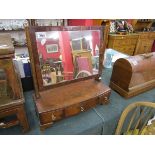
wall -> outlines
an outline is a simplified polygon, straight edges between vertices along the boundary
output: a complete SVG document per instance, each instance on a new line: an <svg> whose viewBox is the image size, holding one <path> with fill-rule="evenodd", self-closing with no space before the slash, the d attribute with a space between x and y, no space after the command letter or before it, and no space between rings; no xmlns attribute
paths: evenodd
<svg viewBox="0 0 155 155"><path fill-rule="evenodd" d="M92 34L92 39L93 53L94 57L96 54L96 50L95 52L96 44L99 48L100 38L99 40L100 34L100 33L96 31L93 31Z"/></svg>
<svg viewBox="0 0 155 155"><path fill-rule="evenodd" d="M92 25L96 26L100 26L103 20L104 19L68 19L68 25L71 26L94 26Z"/></svg>
<svg viewBox="0 0 155 155"><path fill-rule="evenodd" d="M73 79L73 74L74 68L72 60L72 51L70 45L70 40L69 33L66 31L62 31L64 32L59 32L59 44L61 48L62 54L62 58L63 68L65 73L71 73L70 76L71 77L64 77L65 80L68 80Z"/></svg>
<svg viewBox="0 0 155 155"><path fill-rule="evenodd" d="M89 26L93 25L93 20L91 19L69 19L68 21L68 25L71 26Z"/></svg>

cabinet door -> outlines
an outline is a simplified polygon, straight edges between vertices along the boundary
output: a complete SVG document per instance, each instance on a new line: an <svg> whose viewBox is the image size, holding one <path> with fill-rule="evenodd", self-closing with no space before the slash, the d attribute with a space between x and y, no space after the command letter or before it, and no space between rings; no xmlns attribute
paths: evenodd
<svg viewBox="0 0 155 155"><path fill-rule="evenodd" d="M134 55L147 53L151 52L152 44L153 44L153 40L147 40L149 39L145 40L141 40L143 39L139 40L137 45L136 50Z"/></svg>
<svg viewBox="0 0 155 155"><path fill-rule="evenodd" d="M135 50L138 39L138 36L140 35L118 35L112 36L112 34L109 38L108 48L112 48L113 49L129 55L133 55Z"/></svg>

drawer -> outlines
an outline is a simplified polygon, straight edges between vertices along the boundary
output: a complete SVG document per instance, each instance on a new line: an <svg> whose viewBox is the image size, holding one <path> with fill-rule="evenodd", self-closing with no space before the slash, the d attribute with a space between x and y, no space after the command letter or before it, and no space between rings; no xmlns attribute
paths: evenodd
<svg viewBox="0 0 155 155"><path fill-rule="evenodd" d="M112 35L114 36L110 35L109 38L112 39L116 39L120 40L125 39L138 39L139 35Z"/></svg>
<svg viewBox="0 0 155 155"><path fill-rule="evenodd" d="M124 46L129 43L128 41L124 40L115 40L114 42L114 46Z"/></svg>
<svg viewBox="0 0 155 155"><path fill-rule="evenodd" d="M149 38L155 40L155 32L151 32L153 33L150 33Z"/></svg>
<svg viewBox="0 0 155 155"><path fill-rule="evenodd" d="M49 123L54 121L59 120L63 118L63 110L55 110L57 111L53 111L41 113L40 112L39 116L41 124L44 124Z"/></svg>
<svg viewBox="0 0 155 155"><path fill-rule="evenodd" d="M112 48L118 51L123 51L124 50L124 46L115 46Z"/></svg>
<svg viewBox="0 0 155 155"><path fill-rule="evenodd" d="M1 118L12 115L17 114L18 109L14 108L13 109L9 109L3 110L0 111L0 118Z"/></svg>
<svg viewBox="0 0 155 155"><path fill-rule="evenodd" d="M81 110L80 105L81 104L78 104L70 106L66 108L65 109L65 117L67 117L75 115L79 113L80 113Z"/></svg>
<svg viewBox="0 0 155 155"><path fill-rule="evenodd" d="M109 91L108 93L102 94L98 97L99 99L99 103L101 104L105 104L109 101L110 93Z"/></svg>
<svg viewBox="0 0 155 155"><path fill-rule="evenodd" d="M139 38L142 39L147 39L149 37L149 33L143 33L145 34L140 34Z"/></svg>
<svg viewBox="0 0 155 155"><path fill-rule="evenodd" d="M117 40L123 40L127 38L124 34L124 37L123 35L121 36L115 36L114 39Z"/></svg>
<svg viewBox="0 0 155 155"><path fill-rule="evenodd" d="M81 112L84 111L85 111L93 107L94 107L99 103L98 98L99 97L94 97L96 98L93 98L87 101L81 103L80 108L81 108Z"/></svg>
<svg viewBox="0 0 155 155"><path fill-rule="evenodd" d="M133 39L137 40L139 37L139 35L128 35L127 38L129 39Z"/></svg>
<svg viewBox="0 0 155 155"><path fill-rule="evenodd" d="M146 39L148 40L142 40L141 43L142 46L151 46L152 48L153 40Z"/></svg>
<svg viewBox="0 0 155 155"><path fill-rule="evenodd" d="M134 44L133 46L121 46L123 47L119 46L114 47L115 50L128 54L130 54L134 52L135 48Z"/></svg>
<svg viewBox="0 0 155 155"><path fill-rule="evenodd" d="M114 46L128 46L132 45L136 46L137 40L138 39L126 39L124 40L115 40L114 42Z"/></svg>

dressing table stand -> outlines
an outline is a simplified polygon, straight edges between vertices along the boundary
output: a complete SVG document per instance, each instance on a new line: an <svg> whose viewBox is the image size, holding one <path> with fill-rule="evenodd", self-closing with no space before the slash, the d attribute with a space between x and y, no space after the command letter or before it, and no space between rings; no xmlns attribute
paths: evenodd
<svg viewBox="0 0 155 155"><path fill-rule="evenodd" d="M56 121L84 112L98 104L104 104L108 103L111 90L109 87L102 83L100 79L101 77L103 67L102 65L105 48L109 27L105 26L106 27L61 27L43 26L38 27L33 26L31 27L26 27L26 33L27 39L30 55L31 63L31 67L33 75L35 90L34 100L37 114L39 119L40 125L40 129L43 130L52 125ZM84 76L87 74L82 74L84 77L76 78L75 71L75 65L73 59L73 54L71 45L71 41L76 40L74 55L76 51L81 59L80 63L82 70L78 67L78 72L84 72L83 70L85 69L85 73L89 72L88 67L86 66L88 58L86 55L79 54L79 51L83 52L83 49L81 47L81 37L84 41L85 38L85 46L87 51L91 53L91 55L95 55L93 49L98 46L99 50L99 69L97 74L92 74L88 76ZM39 55L41 55L44 63L47 65L47 57L53 60L58 54L62 55L62 64L63 68L62 75L66 75L63 73L70 73L70 77L64 77L65 80L54 84L53 85L51 81L55 78L52 79L48 74L46 78L42 73L41 69L43 63L40 62ZM56 74L57 67L54 68L51 64L51 72L52 74L54 69ZM89 45L92 40L93 48ZM47 46L52 48L45 50ZM44 83L45 79L49 84ZM95 37L97 39L95 42ZM51 51L49 54L49 49ZM77 67L76 70L77 73Z"/></svg>

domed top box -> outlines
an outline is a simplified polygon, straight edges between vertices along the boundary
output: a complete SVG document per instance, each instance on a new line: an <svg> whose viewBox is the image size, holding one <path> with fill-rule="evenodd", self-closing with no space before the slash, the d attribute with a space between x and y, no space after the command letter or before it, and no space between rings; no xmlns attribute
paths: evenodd
<svg viewBox="0 0 155 155"><path fill-rule="evenodd" d="M116 91L124 97L128 98L136 95L153 88L155 87L155 52L151 52L153 53L137 55L135 56L131 56L127 58L121 58L117 60L114 64L111 78L110 83L110 87Z"/></svg>

